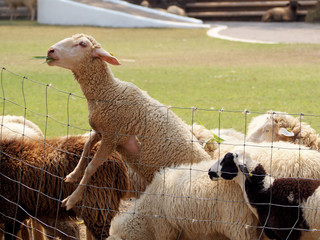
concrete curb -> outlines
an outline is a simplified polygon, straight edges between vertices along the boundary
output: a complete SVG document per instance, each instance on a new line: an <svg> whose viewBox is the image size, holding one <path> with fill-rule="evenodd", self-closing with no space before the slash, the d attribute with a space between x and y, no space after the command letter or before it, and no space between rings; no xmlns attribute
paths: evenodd
<svg viewBox="0 0 320 240"><path fill-rule="evenodd" d="M276 44L276 42L271 42L254 40L244 39L232 37L225 36L220 34L220 31L226 30L228 27L229 26L221 25L214 25L212 26L214 27L207 31L207 35L211 37L226 40L239 42L250 43L267 44Z"/></svg>

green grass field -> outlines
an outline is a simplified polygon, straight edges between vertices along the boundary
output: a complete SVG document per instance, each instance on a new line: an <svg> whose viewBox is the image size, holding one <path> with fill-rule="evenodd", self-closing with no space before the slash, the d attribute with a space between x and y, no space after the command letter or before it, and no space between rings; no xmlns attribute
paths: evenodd
<svg viewBox="0 0 320 240"><path fill-rule="evenodd" d="M317 103L320 95L318 84L320 77L320 45L302 44L280 44L270 45L239 43L209 38L204 29L191 30L177 29L115 29L91 27L77 27L45 26L27 21L18 21L11 23L7 21L0 21L0 66L7 68L1 72L1 98L1 114L25 115L40 126L49 137L71 134L85 133L83 129L88 129L87 106L80 89L70 71L42 64L43 60L31 60L32 56L45 55L49 47L58 41L77 33L84 33L94 36L106 50L110 51L122 62L121 66L111 66L116 78L134 83L154 98L166 105L174 106L173 110L188 123L199 119L208 128L234 128L243 132L247 121L257 114L253 113L246 118L241 112L246 109L252 112L263 113L270 109L295 114L302 113L315 116L305 116L304 120L311 124L316 130L320 130L320 110ZM191 108L196 106L199 110L193 115ZM218 113L223 107L224 113Z"/></svg>

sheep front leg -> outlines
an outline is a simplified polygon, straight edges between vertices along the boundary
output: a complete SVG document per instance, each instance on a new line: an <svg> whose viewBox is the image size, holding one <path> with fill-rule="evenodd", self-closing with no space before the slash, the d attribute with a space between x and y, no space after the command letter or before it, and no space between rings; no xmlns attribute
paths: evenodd
<svg viewBox="0 0 320 240"><path fill-rule="evenodd" d="M85 172L78 186L74 192L68 197L62 201L62 206L69 210L80 200L83 194L85 187L85 186L88 182L93 174L95 173L99 166L103 164L108 158L111 154L114 149L114 145L113 145L111 140L103 138L100 146L95 155L85 170Z"/></svg>
<svg viewBox="0 0 320 240"><path fill-rule="evenodd" d="M95 132L92 133L92 134L87 140L84 146L83 151L81 155L81 157L77 165L74 170L65 177L65 182L76 182L80 177L82 175L86 165L86 160L89 156L91 150L96 143L101 139L101 135L99 133Z"/></svg>

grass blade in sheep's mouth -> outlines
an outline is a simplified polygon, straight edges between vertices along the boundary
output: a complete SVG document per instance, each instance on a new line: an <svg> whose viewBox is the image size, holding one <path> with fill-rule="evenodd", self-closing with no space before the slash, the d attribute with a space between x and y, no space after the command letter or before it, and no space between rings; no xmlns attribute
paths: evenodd
<svg viewBox="0 0 320 240"><path fill-rule="evenodd" d="M50 58L49 58L46 56L35 56L31 59L46 59L46 61L42 63L47 63L52 61L56 59Z"/></svg>

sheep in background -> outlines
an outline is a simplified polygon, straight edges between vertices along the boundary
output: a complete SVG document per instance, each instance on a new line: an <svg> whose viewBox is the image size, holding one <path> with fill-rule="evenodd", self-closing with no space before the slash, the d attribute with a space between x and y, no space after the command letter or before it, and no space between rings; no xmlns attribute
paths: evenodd
<svg viewBox="0 0 320 240"><path fill-rule="evenodd" d="M37 125L21 116L16 116L6 115L4 116L0 116L0 139L4 139L11 140L23 138L29 138L43 140L44 136L41 130Z"/></svg>
<svg viewBox="0 0 320 240"><path fill-rule="evenodd" d="M152 98L133 84L116 79L105 62L115 65L121 64L116 58L103 49L93 37L82 34L78 34L54 44L48 51L48 58L52 59L47 65L66 68L72 71L84 94L87 99L89 112L89 123L97 134L91 138L96 139L102 138L101 146L86 169L84 157L90 148L89 144L85 144L83 154L75 170L65 178L67 182L77 181L85 169L81 182L75 192L63 201L63 205L70 209L81 199L84 191L84 184L104 161L105 157L110 155L116 149L132 169L141 175L147 182L151 182L155 173L163 167L206 160L210 160L210 156L204 151L198 143L193 142L193 138L186 124L168 108Z"/></svg>
<svg viewBox="0 0 320 240"><path fill-rule="evenodd" d="M258 162L251 159L249 155L242 151L239 152L227 153L222 160L216 161L209 170L209 175L212 180L216 180L220 177L226 180L233 180L240 186L247 204L254 214L256 215L264 229L266 236L271 239L279 239L283 240L288 239L292 240L307 239L320 239L320 180L297 178L281 178L275 179L267 174L263 166Z"/></svg>
<svg viewBox="0 0 320 240"><path fill-rule="evenodd" d="M292 142L296 144L300 144L311 148L312 149L319 150L320 146L320 141L319 136L316 132L311 126L304 122L300 122L299 119L285 113L268 111L267 114L261 115L254 118L251 121L248 128L247 141L256 142L269 141L267 142L284 141Z"/></svg>
<svg viewBox="0 0 320 240"><path fill-rule="evenodd" d="M4 116L0 116L0 139L2 140L6 139L7 140L14 140L28 138L41 141L45 138L40 128L35 124L22 116L16 116L6 115ZM35 239L40 240L44 239L42 234L43 228L37 221L31 219L24 222L21 228L21 235L20 233L21 238L25 240L29 239L29 234L28 227L31 227L33 229L38 229L39 231L34 230L32 233ZM0 231L0 240L4 236L4 232ZM4 228L4 226L3 231L5 231Z"/></svg>
<svg viewBox="0 0 320 240"><path fill-rule="evenodd" d="M263 22L278 21L296 21L297 19L297 9L302 5L297 1L291 1L284 7L277 7L270 9L262 16L262 20Z"/></svg>
<svg viewBox="0 0 320 240"><path fill-rule="evenodd" d="M187 16L185 10L182 8L176 5L172 5L167 8L167 12L173 14L181 16Z"/></svg>
<svg viewBox="0 0 320 240"><path fill-rule="evenodd" d="M50 236L57 236L63 239L72 239L77 238L79 233L77 223L73 220L77 217L81 217L93 236L98 239L107 237L111 220L118 210L121 198L125 198L129 186L129 182L126 167L118 154L114 153L101 167L94 175L91 179L86 188L86 194L81 203L71 210L67 211L60 207L61 200L73 192L76 188L76 184L64 183L63 178L66 174L73 170L78 161L87 137L81 136L69 136L44 141L46 144L41 141L29 139L3 139L1 142L1 158L0 165L1 171L0 180L1 184L0 193L1 196L0 201L1 208L0 223L4 223L8 237L9 239L10 233L16 234L19 229L19 223L25 219L30 217L27 213L34 217L37 212L36 218L49 226L43 225ZM17 196L20 188L19 207L16 206ZM96 152L99 144L93 146L92 153ZM12 221L10 217L17 220ZM38 189L40 193L38 196Z"/></svg>
<svg viewBox="0 0 320 240"><path fill-rule="evenodd" d="M239 186L231 181L212 182L208 177L207 169L211 167L213 161L205 161L190 165L182 165L176 168L166 168L155 175L154 179L145 192L132 208L126 213L121 213L114 218L111 223L109 240L142 239L178 239L178 235L183 239L208 239L223 235L230 239L235 238L240 240L259 239L260 229L258 220L244 202L243 195ZM270 143L266 142L243 145L243 140L234 139L231 143L227 141L220 145L218 150L214 152L214 159L219 159L227 153L235 150L239 151L245 149L246 153L263 165L268 166L267 170L275 177L294 177L320 179L320 153L311 149L286 142ZM220 137L224 139L227 138L222 135Z"/></svg>
<svg viewBox="0 0 320 240"><path fill-rule="evenodd" d="M10 11L10 21L11 21L16 17L15 15L17 7L24 6L26 6L28 9L32 22L35 18L37 4L37 0L5 0L8 5L9 5Z"/></svg>
<svg viewBox="0 0 320 240"><path fill-rule="evenodd" d="M203 125L193 124L193 125L189 127L190 132L194 135L198 142L211 157L215 157L215 151L220 148L219 147L219 142L218 144L214 136L214 135L219 138L220 138L220 144L223 144L225 141L225 144L231 144L231 143L244 141L245 137L245 135L233 129L213 129L209 130L202 126ZM219 137L223 136L223 138Z"/></svg>

